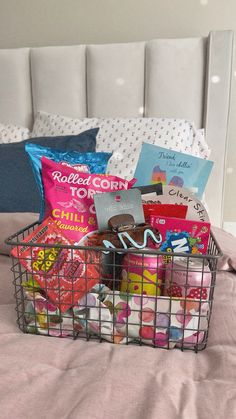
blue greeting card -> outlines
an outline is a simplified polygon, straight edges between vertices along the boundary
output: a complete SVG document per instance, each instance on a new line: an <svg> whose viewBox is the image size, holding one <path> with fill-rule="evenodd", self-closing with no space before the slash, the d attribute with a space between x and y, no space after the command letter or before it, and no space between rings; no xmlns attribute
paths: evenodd
<svg viewBox="0 0 236 419"><path fill-rule="evenodd" d="M201 198L213 166L213 162L211 161L180 152L175 151L149 144L143 143L136 170L134 176L137 180L135 186L147 185L151 184L160 183L163 185L171 185L191 189L197 197Z"/></svg>

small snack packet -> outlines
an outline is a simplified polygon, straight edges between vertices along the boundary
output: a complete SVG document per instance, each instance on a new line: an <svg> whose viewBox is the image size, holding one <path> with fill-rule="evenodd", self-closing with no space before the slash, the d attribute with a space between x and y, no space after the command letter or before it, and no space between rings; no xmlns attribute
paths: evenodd
<svg viewBox="0 0 236 419"><path fill-rule="evenodd" d="M150 218L152 215L159 216L173 217L178 218L185 219L187 214L188 206L186 205L166 204L152 203L154 204L143 203L143 207L145 219L146 223L150 223Z"/></svg>
<svg viewBox="0 0 236 419"><path fill-rule="evenodd" d="M50 216L55 220L57 225L72 242L79 242L84 236L98 228L94 201L94 194L115 191L130 189L136 181L135 179L130 181L114 176L91 174L79 172L72 167L63 166L42 156L42 175L45 198L45 216Z"/></svg>
<svg viewBox="0 0 236 419"><path fill-rule="evenodd" d="M41 161L42 156L44 156L51 160L59 163L71 165L75 165L75 167L78 171L82 171L84 169L85 172L93 173L97 173L104 174L106 171L107 165L112 153L102 152L91 152L83 153L76 151L70 151L56 150L48 147L44 147L36 144L29 143L25 145L25 151L28 153L32 167L36 182L38 186L41 196L41 201L40 220L44 219L44 195L42 181L41 176L41 172L42 168Z"/></svg>
<svg viewBox="0 0 236 419"><path fill-rule="evenodd" d="M19 259L19 261L33 277L33 278L54 304L60 309L62 313L66 311L88 292L93 286L99 282L99 262L94 253L89 254L89 251L81 251L70 247L72 244L69 239L65 237L54 221L49 217L41 224L24 240L25 245L18 246L12 249L11 254L15 257Z"/></svg>

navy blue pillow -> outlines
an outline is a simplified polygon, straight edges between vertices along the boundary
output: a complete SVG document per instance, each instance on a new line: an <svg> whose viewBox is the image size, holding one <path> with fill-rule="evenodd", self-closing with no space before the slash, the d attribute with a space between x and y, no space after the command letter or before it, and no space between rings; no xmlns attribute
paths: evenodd
<svg viewBox="0 0 236 419"><path fill-rule="evenodd" d="M0 144L0 212L40 212L40 196L28 156L25 150L25 143L31 143L60 150L75 151L86 153L87 152L95 152L96 148L96 138L99 128L95 128L83 132L77 135L73 135L52 137L43 137L35 138L16 143L4 144Z"/></svg>

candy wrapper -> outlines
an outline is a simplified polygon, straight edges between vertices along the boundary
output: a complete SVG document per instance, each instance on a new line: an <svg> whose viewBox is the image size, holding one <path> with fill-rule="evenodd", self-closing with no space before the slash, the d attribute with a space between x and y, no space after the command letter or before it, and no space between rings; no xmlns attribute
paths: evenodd
<svg viewBox="0 0 236 419"><path fill-rule="evenodd" d="M62 313L69 309L97 283L99 282L99 260L95 257L94 252L82 251L65 246L72 246L70 240L66 238L51 218L47 218L42 224L37 227L35 231L28 236L24 241L25 245L15 247L11 252L13 256L19 259L19 261L33 277L34 281L37 281L41 288L55 305L60 309ZM42 244L47 245L43 248ZM32 246L27 245L28 243Z"/></svg>
<svg viewBox="0 0 236 419"><path fill-rule="evenodd" d="M198 254L206 254L207 252L210 233L210 223L203 222L197 221L180 219L172 217L168 217L151 215L150 220L151 225L159 230L161 238L160 250L164 252L180 252Z"/></svg>
<svg viewBox="0 0 236 419"><path fill-rule="evenodd" d="M86 153L82 153L75 151L70 151L56 150L38 145L29 143L25 145L25 151L28 153L34 174L41 196L41 201L42 203L40 213L40 220L42 220L44 216L44 195L42 182L41 175L41 168L42 170L41 160L42 156L44 156L55 162L62 162L66 163L70 165L76 165L76 169L82 171L92 173L96 173L105 174L109 158L111 157L112 153L100 152L93 153L93 152Z"/></svg>
<svg viewBox="0 0 236 419"><path fill-rule="evenodd" d="M186 218L188 207L187 205L164 204L159 204L157 203L151 204L143 203L143 207L145 219L146 223L150 223L150 217L153 215L158 216L162 216L180 218Z"/></svg>
<svg viewBox="0 0 236 419"><path fill-rule="evenodd" d="M95 174L81 173L71 167L63 166L42 156L42 175L45 197L45 212L46 216L50 216L55 220L57 225L70 240L74 242L79 242L87 234L97 229L97 221L94 202L94 194L99 193L115 191L131 188L136 180L128 181L118 177Z"/></svg>
<svg viewBox="0 0 236 419"><path fill-rule="evenodd" d="M25 297L25 317L27 332L32 333L53 336L65 337L78 335L86 337L88 335L98 337L117 344L125 344L132 341L141 342L148 345L172 349L176 347L192 348L196 345L204 344L206 337L210 304L206 302L200 302L178 298L156 297L133 294L128 295L118 291L114 293L107 287L102 284L97 284L69 310L62 315L56 306L49 302L47 298L37 289L33 291L24 286Z"/></svg>
<svg viewBox="0 0 236 419"><path fill-rule="evenodd" d="M120 221L121 223L125 222L125 225L130 224L139 224L144 223L144 215L142 205L141 193L138 189L132 188L134 189L122 191L106 193L104 194L95 194L94 199L98 227L100 231L105 230L108 228L112 229L112 226L109 226L109 222L111 219L115 220L118 228ZM129 214L130 220L126 220ZM122 216L125 215L125 218Z"/></svg>

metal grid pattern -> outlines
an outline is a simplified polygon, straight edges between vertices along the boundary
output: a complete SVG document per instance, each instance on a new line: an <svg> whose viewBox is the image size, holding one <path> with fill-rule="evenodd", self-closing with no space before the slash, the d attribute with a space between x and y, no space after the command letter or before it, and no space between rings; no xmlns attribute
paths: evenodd
<svg viewBox="0 0 236 419"><path fill-rule="evenodd" d="M212 233L209 241L208 254L199 256L190 254L161 252L149 249L142 250L128 249L107 249L99 247L66 246L42 244L38 246L41 256L41 263L51 265L50 256L54 250L58 256L65 248L70 250L69 271L74 271L72 266L75 262L75 252L79 249L83 257L84 271L83 283L85 291L78 300L73 277L64 278L70 284L69 291L73 302L62 311L47 297L51 290L48 281L47 269L45 269L45 288L40 287L34 279L33 263L35 262L33 251L35 244L29 243L32 272L26 270L22 265L21 257L17 258L12 257L12 270L14 279L17 319L18 326L23 332L51 336L91 339L123 344L135 344L167 349L176 348L193 350L197 352L205 348L207 344L213 300L218 258L221 254L220 249ZM39 224L34 223L5 240L12 248L24 245L23 241ZM92 264L99 277L98 283L91 289L87 289L87 271ZM52 290L59 294L59 302L63 301L62 277L57 273L57 287ZM192 280L197 281L199 286L193 287ZM194 266L196 260L199 267Z"/></svg>

